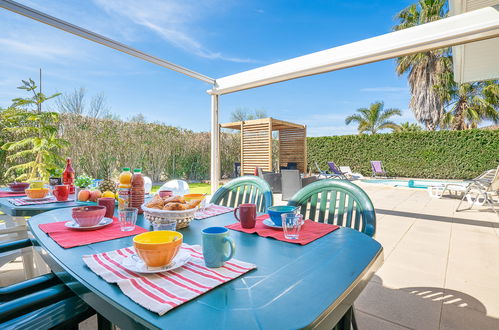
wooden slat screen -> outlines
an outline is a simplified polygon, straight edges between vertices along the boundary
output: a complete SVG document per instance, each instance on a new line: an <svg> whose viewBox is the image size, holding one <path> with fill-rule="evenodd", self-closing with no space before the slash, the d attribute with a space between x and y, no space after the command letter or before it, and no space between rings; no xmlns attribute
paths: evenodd
<svg viewBox="0 0 499 330"><path fill-rule="evenodd" d="M247 124L243 122L241 132L241 172L243 175L250 174L254 174L255 168L258 167L265 171L272 171L272 156L271 149L272 145L271 141L272 135L272 128L270 120L263 122L252 124Z"/></svg>
<svg viewBox="0 0 499 330"><path fill-rule="evenodd" d="M305 173L307 169L306 167L307 163L306 138L306 128L295 128L291 129L285 129L279 130L279 162L283 167L289 162L293 162L297 163L298 169L303 173Z"/></svg>

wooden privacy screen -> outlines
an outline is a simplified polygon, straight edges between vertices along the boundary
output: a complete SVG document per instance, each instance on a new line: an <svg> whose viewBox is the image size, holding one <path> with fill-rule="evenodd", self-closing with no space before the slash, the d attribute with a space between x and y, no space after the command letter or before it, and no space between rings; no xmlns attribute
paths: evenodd
<svg viewBox="0 0 499 330"><path fill-rule="evenodd" d="M255 168L258 167L265 171L272 171L272 131L270 122L264 122L251 124L243 123L242 125L241 140L241 172L243 175L248 174L254 174Z"/></svg>
<svg viewBox="0 0 499 330"><path fill-rule="evenodd" d="M269 118L259 119L221 124L222 128L236 129L241 131L241 175L254 174L256 166L260 168L264 171L273 171L272 164L272 131L279 131L279 162L282 166L286 166L290 162L296 163L299 170L305 174L307 167L306 134L306 126Z"/></svg>
<svg viewBox="0 0 499 330"><path fill-rule="evenodd" d="M305 173L306 171L307 160L306 141L306 128L296 128L292 129L285 129L279 130L279 163L282 165L286 165L290 162L295 162L300 172Z"/></svg>

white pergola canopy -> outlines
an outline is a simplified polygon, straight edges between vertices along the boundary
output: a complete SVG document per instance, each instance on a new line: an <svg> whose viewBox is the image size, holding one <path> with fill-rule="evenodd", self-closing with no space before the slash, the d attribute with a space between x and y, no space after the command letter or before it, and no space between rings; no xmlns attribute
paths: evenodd
<svg viewBox="0 0 499 330"><path fill-rule="evenodd" d="M342 69L434 49L465 44L477 41L487 40L495 44L499 43L499 4L479 9L422 25L390 33L288 60L232 75L216 79L211 78L148 54L105 37L10 0L0 0L1 7L114 49L173 70L208 83L212 84L212 88L207 92L212 94L211 119L211 173L212 193L218 188L220 172L219 151L219 122L218 118L219 102L219 95L230 93L298 78Z"/></svg>

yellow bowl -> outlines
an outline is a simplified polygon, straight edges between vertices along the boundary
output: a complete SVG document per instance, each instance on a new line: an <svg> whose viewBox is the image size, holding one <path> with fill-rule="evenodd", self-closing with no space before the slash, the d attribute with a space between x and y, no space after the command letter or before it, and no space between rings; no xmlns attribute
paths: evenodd
<svg viewBox="0 0 499 330"><path fill-rule="evenodd" d="M189 194L183 195L183 198L188 202L194 200L204 200L206 198L205 194L201 194L193 193L194 194Z"/></svg>
<svg viewBox="0 0 499 330"><path fill-rule="evenodd" d="M139 256L148 267L163 267L171 263L174 257L175 257L179 250L183 240L183 236L181 233L174 231L153 231L147 232L138 235L133 238L134 248Z"/></svg>
<svg viewBox="0 0 499 330"><path fill-rule="evenodd" d="M25 192L28 198L42 198L46 197L49 192L49 189L47 188L35 189L29 188L31 189L26 189Z"/></svg>

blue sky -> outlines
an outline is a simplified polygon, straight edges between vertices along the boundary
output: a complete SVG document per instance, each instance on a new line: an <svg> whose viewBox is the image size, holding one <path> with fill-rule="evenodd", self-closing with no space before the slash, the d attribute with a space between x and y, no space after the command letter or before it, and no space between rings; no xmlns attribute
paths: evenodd
<svg viewBox="0 0 499 330"><path fill-rule="evenodd" d="M78 1L32 0L19 2L57 17L214 78L225 76L283 60L390 32L394 22L393 15L414 1L324 1L206 0L202 1L190 0L98 0ZM70 92L76 88L85 87L89 96L103 93L112 112L126 118L141 113L150 121L157 121L198 131L208 130L210 123L210 97L206 92L210 85L107 48L10 12L0 8L0 106L8 106L12 98L22 96L22 91L16 89L22 79L38 77L38 67L44 70L44 93ZM356 134L356 125L345 126L344 119L358 108L367 106L374 101L383 100L388 108L400 108L404 115L396 121L414 121L412 113L408 110L409 92L406 77L398 77L395 72L395 62L391 60L305 78L222 96L220 100L221 122L229 121L230 114L235 108L264 109L271 117L306 124L309 136Z"/></svg>

